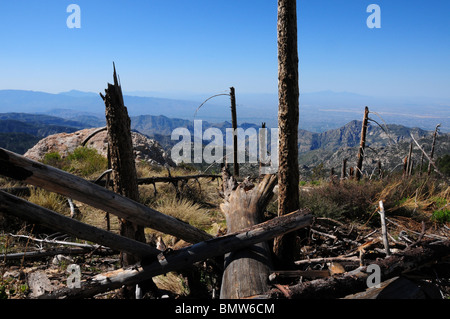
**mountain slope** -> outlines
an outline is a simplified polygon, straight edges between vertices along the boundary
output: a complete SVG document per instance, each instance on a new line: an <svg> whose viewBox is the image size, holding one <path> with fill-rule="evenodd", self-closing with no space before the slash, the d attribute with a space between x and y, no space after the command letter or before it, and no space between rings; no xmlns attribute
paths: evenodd
<svg viewBox="0 0 450 319"><path fill-rule="evenodd" d="M338 172L345 157L349 160L348 167L355 165L357 151L359 146L362 122L354 120L337 129L329 130L322 133L316 133L299 129L299 165L305 176L311 173L313 168L322 165L324 170L329 170L333 168ZM91 123L104 125L101 118L78 116L79 121L38 114L2 113L0 117L0 146L22 154L40 139L49 135L62 132L69 133L85 128L100 127ZM406 156L411 140L410 134L425 144L428 153L433 131L426 131L419 128L410 128L400 125L389 124L381 128L371 121L368 128L366 144L366 151L367 157L364 163L364 169L368 168L373 169L379 160L386 168L393 169L401 163L402 159ZM158 116L145 115L141 116L131 117L131 128L158 141L166 150L170 150L179 140L171 141L171 133L175 128L186 127L194 137L194 121ZM447 141L450 134L440 133L440 141L437 145L437 154L450 154L450 145ZM227 128L231 128L231 123L227 122L213 123L202 121L203 132L209 128L218 128L225 138ZM257 124L245 123L238 127L245 129L252 128L258 133L259 128ZM420 160L420 155L415 148L414 154L416 162ZM209 144L210 140L203 140L204 144ZM245 137L249 140L253 137ZM77 114L67 114L73 116Z"/></svg>
<svg viewBox="0 0 450 319"><path fill-rule="evenodd" d="M300 93L300 127L309 131L318 132L340 127L355 119L362 119L365 105L369 106L371 112L376 112L387 121L410 127L415 126L431 130L440 122L443 132L450 132L450 115L449 111L450 103L449 99L425 98L395 98L383 99L349 93L329 92L319 92L315 93ZM52 113L56 109L65 109L78 112L92 113L104 118L104 104L98 93L88 92L72 91L55 94L41 92L18 90L0 90L0 112ZM179 118L192 120L195 112L201 103L218 92L212 92L204 94L177 96L173 98L165 98L161 97L124 95L124 100L130 116L149 115L163 115L170 118ZM236 98L238 123L251 122L257 123L266 122L269 127L277 127L278 94L251 94L241 93L237 90ZM229 98L226 94L210 100L197 112L197 118L202 118L211 122L221 122L231 119ZM53 115L65 117L62 113ZM99 88L99 93L104 88Z"/></svg>

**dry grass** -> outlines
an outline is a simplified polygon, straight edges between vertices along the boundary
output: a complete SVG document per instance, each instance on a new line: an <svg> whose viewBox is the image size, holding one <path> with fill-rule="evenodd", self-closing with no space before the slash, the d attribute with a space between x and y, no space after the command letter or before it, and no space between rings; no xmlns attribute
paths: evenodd
<svg viewBox="0 0 450 319"><path fill-rule="evenodd" d="M154 282L160 290L168 291L177 296L189 296L189 289L185 279L181 276L173 272L168 272L170 273L153 277Z"/></svg>
<svg viewBox="0 0 450 319"><path fill-rule="evenodd" d="M450 222L450 216L448 216L448 206L450 202L450 186L435 179L427 177L414 176L407 179L398 179L385 186L379 195L378 200L382 200L385 204L386 212L392 215L399 215L417 219L418 220L432 220L444 222ZM442 215L439 221L435 218L439 214Z"/></svg>
<svg viewBox="0 0 450 319"><path fill-rule="evenodd" d="M211 226L211 220L206 209L202 209L200 205L190 201L186 199L169 198L163 200L159 202L155 209L165 214L176 218L186 222L197 228L202 229L206 229Z"/></svg>
<svg viewBox="0 0 450 319"><path fill-rule="evenodd" d="M38 188L36 189L31 189L31 193L29 197L28 196L28 201L40 206L59 213L66 216L70 216L70 210L67 203L67 199L62 196L55 193L49 192L43 189Z"/></svg>

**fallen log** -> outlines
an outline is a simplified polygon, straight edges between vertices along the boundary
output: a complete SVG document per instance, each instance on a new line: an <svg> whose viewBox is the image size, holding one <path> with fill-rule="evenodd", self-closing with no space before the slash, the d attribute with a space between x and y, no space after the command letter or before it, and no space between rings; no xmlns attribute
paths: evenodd
<svg viewBox="0 0 450 319"><path fill-rule="evenodd" d="M58 213L34 204L4 192L0 190L0 212L15 216L21 219L29 221L33 223L40 224L49 228L69 234L77 238L91 241L118 251L124 251L144 257L155 256L161 252L153 247L144 243L115 234L64 216Z"/></svg>
<svg viewBox="0 0 450 319"><path fill-rule="evenodd" d="M166 252L156 261L147 264L137 265L98 275L87 281L81 281L81 288L64 288L42 296L40 298L52 299L65 298L88 298L100 293L110 290L119 288L124 285L132 285L161 274L186 268L197 262L210 258L223 255L232 251L239 250L257 243L267 241L277 236L312 225L312 216L308 210L300 210L295 212L279 217L243 230L237 233L215 238L178 250Z"/></svg>
<svg viewBox="0 0 450 319"><path fill-rule="evenodd" d="M203 231L198 229L187 223L159 212L137 202L85 180L82 178L44 164L29 159L25 157L7 150L0 148L0 174L35 186L41 187L45 189L79 201L143 226L148 227L179 238L191 243L197 243L212 238L212 236Z"/></svg>
<svg viewBox="0 0 450 319"><path fill-rule="evenodd" d="M221 175L211 174L198 174L196 175L170 176L158 176L154 177L138 178L137 181L138 185L142 185L160 183L170 183L182 181L187 181L191 179L197 180L200 178L211 178L213 181L218 178L221 178ZM4 191L13 195L29 196L31 192L32 187L24 186L19 186L21 187L1 188L0 190ZM107 182L103 179L106 175L111 173L111 170L107 170L100 176L94 180L90 180L90 182L98 185L104 187L107 185ZM112 186L112 181L110 181L108 186Z"/></svg>
<svg viewBox="0 0 450 319"><path fill-rule="evenodd" d="M39 259L57 255L82 255L91 253L97 255L105 256L114 254L118 253L108 248L98 247L92 246L94 247L88 248L79 247L73 248L64 248L66 247L58 248L54 248L45 250L31 251L14 253L4 254L0 254L0 259L4 261L15 260L22 260L23 258L30 259Z"/></svg>
<svg viewBox="0 0 450 319"><path fill-rule="evenodd" d="M151 184L161 182L171 183L173 182L184 181L192 179L205 178L210 178L213 180L217 178L221 178L221 175L211 174L196 174L198 175L177 176L159 176L155 177L139 178L138 180L138 184Z"/></svg>
<svg viewBox="0 0 450 319"><path fill-rule="evenodd" d="M363 291L368 288L367 281L372 272L368 270L368 266L362 266L352 271L332 276L331 277L304 282L291 286L286 289L289 293L288 298L297 299L333 299L340 298ZM403 275L408 272L449 257L450 255L450 240L437 243L429 243L415 248L411 248L391 255L381 260L377 260L370 263L380 267L380 282ZM275 288L269 292L269 298L286 298L286 294Z"/></svg>
<svg viewBox="0 0 450 319"><path fill-rule="evenodd" d="M404 277L394 277L379 284L379 287L371 287L362 292L344 297L343 299L442 299L439 289L434 285L425 281L420 281L416 282Z"/></svg>

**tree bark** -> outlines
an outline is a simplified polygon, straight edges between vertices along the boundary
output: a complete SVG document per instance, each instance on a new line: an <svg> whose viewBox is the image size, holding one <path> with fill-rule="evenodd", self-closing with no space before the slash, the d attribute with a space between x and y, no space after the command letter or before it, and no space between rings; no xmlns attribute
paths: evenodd
<svg viewBox="0 0 450 319"><path fill-rule="evenodd" d="M220 298L225 299L238 299L261 294L269 290L269 284L268 279L271 268L270 251L267 242L262 242L253 245L242 250L237 250L225 255L225 268L222 280L222 284ZM228 189L224 189L225 197L224 203L221 204L221 209L226 218L228 233L234 233L248 227L261 223L263 218L264 209L273 195L273 189L276 184L277 179L275 175L266 175L264 179L256 186L245 180L238 186L234 184L233 177L229 177L229 172L224 167L223 178Z"/></svg>
<svg viewBox="0 0 450 319"><path fill-rule="evenodd" d="M296 0L278 0L278 21L277 25L278 39L278 83L279 105L278 115L279 135L278 174L278 185L279 189L278 202L278 215L281 216L287 212L296 211L299 207L299 180L298 157L298 139L299 105L298 66L297 23ZM274 254L286 264L294 262L294 253L296 249L296 238L295 233L275 239L274 246Z"/></svg>
<svg viewBox="0 0 450 319"><path fill-rule="evenodd" d="M108 144L111 161L113 187L113 191L135 201L139 201L139 193L131 133L129 116L123 100L122 90L117 78L115 66L113 76L114 80L114 84L108 83L108 87L105 91L105 96L101 95L102 99L104 100L107 129ZM143 226L121 218L120 229L120 235L140 241L145 243L145 235ZM123 253L121 258L124 266L135 264L140 259L127 253Z"/></svg>

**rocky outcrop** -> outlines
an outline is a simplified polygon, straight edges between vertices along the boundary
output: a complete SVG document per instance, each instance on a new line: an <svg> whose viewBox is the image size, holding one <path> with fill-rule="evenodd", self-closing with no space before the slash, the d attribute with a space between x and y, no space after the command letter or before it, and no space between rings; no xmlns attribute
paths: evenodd
<svg viewBox="0 0 450 319"><path fill-rule="evenodd" d="M24 156L37 161L42 160L46 153L57 152L63 157L65 156L81 145L85 139L99 128L92 128L90 129L85 129L71 133L61 133L48 136L40 141L33 147L26 152ZM145 161L153 164L162 165L177 166L172 160L169 153L156 141L145 136L137 132L132 132L132 138L136 161ZM85 146L96 149L98 153L106 157L107 155L107 131L102 131L91 137Z"/></svg>

